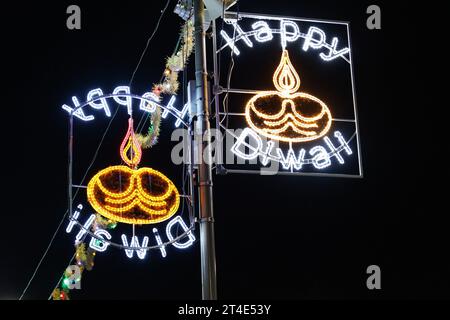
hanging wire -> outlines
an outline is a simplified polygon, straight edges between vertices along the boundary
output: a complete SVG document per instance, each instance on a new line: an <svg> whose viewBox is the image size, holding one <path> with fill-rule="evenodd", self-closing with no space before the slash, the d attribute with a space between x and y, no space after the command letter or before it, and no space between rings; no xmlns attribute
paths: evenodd
<svg viewBox="0 0 450 320"><path fill-rule="evenodd" d="M130 89L131 89L131 85L134 79L136 73L147 51L151 41L158 30L159 28L160 23L169 5L171 0L167 0L165 6L161 12L160 16L154 29L151 35L148 39L145 47L134 70L131 78L129 84Z"/></svg>
<svg viewBox="0 0 450 320"><path fill-rule="evenodd" d="M50 295L47 300L51 300L53 293L57 288L62 280L63 280L66 268L63 272L61 277L59 279L54 287L51 292ZM76 251L69 261L68 266L70 266L70 265L75 258L76 256Z"/></svg>
<svg viewBox="0 0 450 320"><path fill-rule="evenodd" d="M68 211L66 211L51 239L49 244L48 245L36 267L32 275L23 291L18 300L22 300L23 297L27 291L37 272L40 267L50 248L62 224L65 220Z"/></svg>
<svg viewBox="0 0 450 320"><path fill-rule="evenodd" d="M40 260L34 270L33 273L18 300L22 300L24 296L28 290L37 273L49 250L53 243L55 238L67 216L69 210L66 210L51 239ZM148 49L150 43L159 28L160 23L165 12L169 5L171 0L167 0L164 8L161 12L160 16L157 22L157 24L148 40L135 69L134 70L129 83L130 89L136 73ZM100 149L109 130L112 123L118 112L119 108L117 108L114 114L111 118L104 132L92 159L80 183L82 185L86 177L97 157ZM75 199L78 193L79 189L76 190L73 200ZM73 257L69 262L68 267L72 263Z"/></svg>
<svg viewBox="0 0 450 320"><path fill-rule="evenodd" d="M228 114L229 108L228 110L229 102L229 92L231 85L231 79L234 68L235 63L234 58L234 49L236 38L236 28L234 28L233 35L233 46L231 50L230 51L230 62L228 70L227 79L227 91L224 97L223 101L223 105L225 114L224 118L220 121L220 125L222 124L225 119L226 122L225 126L228 130L229 118ZM237 4L237 17L239 17L239 1ZM220 54L219 57L220 59Z"/></svg>

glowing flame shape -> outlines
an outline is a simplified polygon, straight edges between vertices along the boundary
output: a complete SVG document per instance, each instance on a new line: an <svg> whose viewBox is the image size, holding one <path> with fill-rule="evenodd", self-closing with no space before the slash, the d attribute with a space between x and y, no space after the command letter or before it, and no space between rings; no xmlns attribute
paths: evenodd
<svg viewBox="0 0 450 320"><path fill-rule="evenodd" d="M136 167L140 162L142 154L141 146L136 137L134 131L133 124L133 120L131 117L128 122L129 124L127 132L125 137L121 144L120 151L120 155L122 159L128 166L132 167ZM127 154L130 153L130 156Z"/></svg>
<svg viewBox="0 0 450 320"><path fill-rule="evenodd" d="M291 142L303 142L315 140L323 136L329 131L332 121L332 116L327 106L319 99L309 94L298 91L301 83L300 78L292 64L287 50L283 50L280 62L273 75L273 83L277 91L265 91L257 94L248 101L246 107L246 120L250 127L260 134L269 138L280 141Z"/></svg>
<svg viewBox="0 0 450 320"><path fill-rule="evenodd" d="M273 82L276 89L286 95L291 94L297 91L300 87L300 79L298 74L294 68L289 58L288 51L284 49L280 63L277 68L273 76Z"/></svg>

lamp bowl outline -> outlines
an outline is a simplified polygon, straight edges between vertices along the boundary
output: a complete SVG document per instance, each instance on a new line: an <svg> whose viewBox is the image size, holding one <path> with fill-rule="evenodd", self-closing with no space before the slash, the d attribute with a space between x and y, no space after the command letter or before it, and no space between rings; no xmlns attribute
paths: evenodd
<svg viewBox="0 0 450 320"><path fill-rule="evenodd" d="M179 193L172 181L159 171L149 168L141 168L137 170L131 169L126 166L114 166L101 170L89 181L87 193L89 202L98 213L105 217L119 222L131 224L150 224L162 222L172 217L178 209L180 201Z"/></svg>

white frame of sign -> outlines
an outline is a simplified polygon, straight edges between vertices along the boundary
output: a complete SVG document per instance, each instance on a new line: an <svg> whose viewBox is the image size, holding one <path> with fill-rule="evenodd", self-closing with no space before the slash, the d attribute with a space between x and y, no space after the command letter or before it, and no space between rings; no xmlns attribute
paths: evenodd
<svg viewBox="0 0 450 320"><path fill-rule="evenodd" d="M213 32L212 43L214 70L214 77L213 90L215 106L216 130L222 130L236 139L240 139L220 122L221 117L228 116L245 116L245 113L232 113L220 109L220 95L225 93L254 95L262 92L258 90L253 90L234 88L225 88L220 85L218 60L218 55L226 48L234 52L235 57L241 54L240 50L253 48L253 42L260 42L277 41L273 34L279 34L281 39L281 46L285 48L287 42L303 38L304 42L300 50L307 51L317 50L324 63L329 63L336 59L343 59L348 63L351 81L354 119L333 118L332 122L351 122L355 124L355 133L345 141L349 143L352 139L356 139L358 170L358 174L317 172L310 172L294 171L294 162L288 163L292 170L287 171L277 171L277 175L312 176L351 178L363 178L363 171L360 136L354 75L350 30L350 22L306 18L236 12L226 12L224 20L229 24L234 26L235 34L231 36L232 43L230 43L230 36L222 30L218 31L214 20L212 24ZM348 47L342 47L339 43L337 38L328 39L320 28L311 27L305 32L300 32L296 26L289 23L293 21L346 26ZM348 153L349 149L338 130L333 133L329 131L329 137L324 138L325 146L330 147L330 138L340 145L331 153L337 160L341 160L340 152ZM254 174L261 174L261 169L257 170L230 169L223 165L223 159L218 159L216 173L220 174L229 173ZM264 23L254 26L252 30L245 32L239 25L239 21L246 18L253 19L258 19ZM280 21L280 29L268 28L263 21ZM217 47L217 38L224 38L224 44L221 48ZM247 143L245 146L251 149L255 147ZM303 149L299 152L299 157L305 153ZM223 145L219 145L220 150L224 150ZM287 154L286 158L291 155ZM298 164L302 165L299 160ZM239 43L239 47L235 44Z"/></svg>

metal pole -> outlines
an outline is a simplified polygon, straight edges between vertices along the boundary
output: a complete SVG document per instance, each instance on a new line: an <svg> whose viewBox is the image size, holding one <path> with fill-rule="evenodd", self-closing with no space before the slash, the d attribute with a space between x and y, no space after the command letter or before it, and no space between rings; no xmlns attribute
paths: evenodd
<svg viewBox="0 0 450 320"><path fill-rule="evenodd" d="M211 140L209 116L209 95L207 81L206 48L205 40L204 19L204 5L203 0L194 0L195 40L195 77L196 102L195 127L196 129L195 138L198 148L198 189L200 233L201 261L202 295L203 300L217 300L216 273L215 244L214 237L214 221L213 214L212 193L211 148L209 148Z"/></svg>
<svg viewBox="0 0 450 320"><path fill-rule="evenodd" d="M69 122L69 142L68 159L69 163L68 168L68 191L67 189L68 195L68 215L71 219L73 212L73 110L70 115Z"/></svg>

